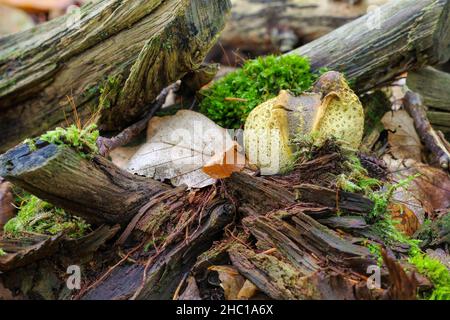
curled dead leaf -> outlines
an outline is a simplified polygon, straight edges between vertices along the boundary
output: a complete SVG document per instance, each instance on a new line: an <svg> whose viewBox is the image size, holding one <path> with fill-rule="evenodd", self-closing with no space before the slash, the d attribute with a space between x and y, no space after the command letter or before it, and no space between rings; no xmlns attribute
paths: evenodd
<svg viewBox="0 0 450 320"><path fill-rule="evenodd" d="M414 121L405 110L400 110L386 113L381 121L388 132L388 140L390 147L390 152L396 159L413 159L420 162L422 158L422 151L423 147L414 126Z"/></svg>
<svg viewBox="0 0 450 320"><path fill-rule="evenodd" d="M243 286L239 292L237 298L239 300L248 300L255 296L256 292L257 294L258 289L253 283L248 280L246 280Z"/></svg>
<svg viewBox="0 0 450 320"><path fill-rule="evenodd" d="M203 167L202 171L209 176L214 179L222 179L230 177L234 172L239 172L243 170L245 166L245 156L238 151L240 146L235 142L229 149L222 153L220 153L210 159L210 161Z"/></svg>
<svg viewBox="0 0 450 320"><path fill-rule="evenodd" d="M218 272L220 282L225 294L225 300L237 300L240 292L243 287L245 282L245 278L241 275L239 273L235 267L229 266L212 266L208 268L210 271L214 271ZM244 297L246 292L243 292Z"/></svg>
<svg viewBox="0 0 450 320"><path fill-rule="evenodd" d="M229 133L202 114L188 110L180 110L174 116L153 117L149 123L147 134L147 140L132 157L128 164L128 170L133 173L161 180L169 179L174 186L186 185L190 188L202 188L212 184L216 181L202 170L207 163L223 156L225 150L229 150L235 145Z"/></svg>
<svg viewBox="0 0 450 320"><path fill-rule="evenodd" d="M411 236L420 228L420 223L417 217L412 210L405 205L400 203L391 203L389 206L389 211L394 221L399 222L395 224L396 229L409 236Z"/></svg>
<svg viewBox="0 0 450 320"><path fill-rule="evenodd" d="M437 210L450 207L450 177L445 171L411 159L405 159L397 160L386 154L383 158L386 163L394 181L397 182L406 179L411 176L418 175L406 188L400 188L393 194L393 200L399 203L406 205L409 209L413 211L421 223L424 221L426 215L430 215Z"/></svg>

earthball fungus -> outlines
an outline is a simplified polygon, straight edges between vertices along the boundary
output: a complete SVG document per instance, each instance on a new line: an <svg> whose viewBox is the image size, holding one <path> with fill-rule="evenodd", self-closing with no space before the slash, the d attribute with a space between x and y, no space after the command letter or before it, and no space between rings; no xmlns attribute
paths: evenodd
<svg viewBox="0 0 450 320"><path fill-rule="evenodd" d="M312 91L296 97L292 95L287 91L282 90L278 96L259 105L250 113L245 123L244 138L245 150L250 163L256 164L260 169L262 175L270 175L282 173L291 165L295 151L295 147L292 143L292 139L299 136L314 135L314 141L318 144L330 138L335 138L337 142L347 149L358 149L363 136L364 124L364 114L363 107L358 97L350 88L343 75L338 72L327 72L321 76L315 84Z"/></svg>

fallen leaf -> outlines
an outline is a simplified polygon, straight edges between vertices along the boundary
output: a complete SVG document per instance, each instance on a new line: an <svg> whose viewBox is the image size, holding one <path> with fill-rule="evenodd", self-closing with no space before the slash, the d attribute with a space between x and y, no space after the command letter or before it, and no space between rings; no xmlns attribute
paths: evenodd
<svg viewBox="0 0 450 320"><path fill-rule="evenodd" d="M422 161L422 151L423 147L420 139L415 129L413 120L405 110L400 110L386 113L381 121L383 124L385 129L389 131L388 136L388 140L390 147L390 152L396 159L413 159L417 161Z"/></svg>
<svg viewBox="0 0 450 320"><path fill-rule="evenodd" d="M450 207L450 178L448 174L442 170L411 159L399 160L393 159L391 155L386 155L382 158L385 161L394 181L398 182L412 176L419 174L406 188L400 188L394 192L393 200L403 204L413 211L422 224L426 215L430 215L435 211L441 209Z"/></svg>
<svg viewBox="0 0 450 320"><path fill-rule="evenodd" d="M248 280L246 280L243 286L239 292L237 298L239 300L248 300L255 296L256 292L257 294L258 289L253 283Z"/></svg>
<svg viewBox="0 0 450 320"><path fill-rule="evenodd" d="M419 219L417 217L414 212L405 205L400 203L391 203L389 206L389 211L394 221L399 222L395 224L396 229L409 236L411 236L419 229L420 225Z"/></svg>
<svg viewBox="0 0 450 320"><path fill-rule="evenodd" d="M19 9L3 5L0 5L0 36L2 36L27 30L28 29L32 28L35 24L32 18L25 12Z"/></svg>
<svg viewBox="0 0 450 320"><path fill-rule="evenodd" d="M389 272L390 282L391 284L385 295L385 298L391 300L417 300L417 292L418 282L416 278L414 273L411 275L406 274L402 266L393 258L389 257L385 250L383 248L382 253L383 260Z"/></svg>
<svg viewBox="0 0 450 320"><path fill-rule="evenodd" d="M130 160L133 156L139 149L140 145L136 146L130 147L119 147L112 150L109 154L110 158L111 156L111 161L118 167L122 169L126 169Z"/></svg>
<svg viewBox="0 0 450 320"><path fill-rule="evenodd" d="M235 144L228 132L200 113L188 110L179 110L175 116L155 117L149 122L147 134L147 142L132 156L127 167L130 172L160 180L169 179L174 186L186 185L190 188L201 188L212 184L216 181L201 170L217 155L222 155L225 150L229 150Z"/></svg>
<svg viewBox="0 0 450 320"><path fill-rule="evenodd" d="M245 156L239 152L239 145L235 142L228 150L211 158L209 162L202 168L203 172L210 176L211 178L216 179L222 179L227 178L231 176L233 172L239 172L243 170L245 166Z"/></svg>
<svg viewBox="0 0 450 320"><path fill-rule="evenodd" d="M239 274L236 268L229 266L212 266L207 269L218 272L219 276L219 280L221 281L221 285L224 290L226 300L237 300L240 292L243 287L245 282L245 278Z"/></svg>

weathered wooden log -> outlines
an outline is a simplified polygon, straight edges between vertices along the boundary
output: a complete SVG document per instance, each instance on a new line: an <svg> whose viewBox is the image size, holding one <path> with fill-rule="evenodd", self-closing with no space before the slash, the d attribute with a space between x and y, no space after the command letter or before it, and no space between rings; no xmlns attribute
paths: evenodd
<svg viewBox="0 0 450 320"><path fill-rule="evenodd" d="M239 49L239 53L266 54L272 52L284 52L294 49L297 45L311 41L365 14L371 5L380 5L387 1L378 1L368 0L349 3L345 1L325 0L287 0L281 1L251 0L231 0L232 6L232 15L220 38L220 44L226 49Z"/></svg>
<svg viewBox="0 0 450 320"><path fill-rule="evenodd" d="M367 214L372 210L374 205L371 200L359 194L340 191L341 190L333 190L309 184L303 184L294 187L298 192L297 196L300 201L316 203L325 206L336 209L336 211L343 211L353 213Z"/></svg>
<svg viewBox="0 0 450 320"><path fill-rule="evenodd" d="M430 67L428 67L416 71L408 72L407 85L411 90L420 94L423 99L424 105L428 108L427 113L428 118L435 129L439 130L448 135L450 131L450 74Z"/></svg>
<svg viewBox="0 0 450 320"><path fill-rule="evenodd" d="M214 43L224 24L226 14L230 8L229 0L139 0L133 1L101 0L86 5L80 11L41 25L29 31L0 38L0 116L2 123L0 130L0 153L5 151L27 137L33 137L63 123L66 116L73 112L74 103L82 120L90 118L94 114L99 113L99 123L104 130L119 130L140 118L146 111L146 105L154 101L163 88L181 78L190 71L199 68L204 57Z"/></svg>
<svg viewBox="0 0 450 320"><path fill-rule="evenodd" d="M310 59L314 70L324 67L344 73L357 91L362 92L389 82L404 72L413 69L418 69L426 65L433 65L445 62L450 58L450 2L446 0L400 0L389 2L377 10L349 23L318 39L289 53L308 56Z"/></svg>
<svg viewBox="0 0 450 320"><path fill-rule="evenodd" d="M449 112L450 114L450 74L431 67L427 67L416 71L408 72L407 85L411 90L420 94L426 107L437 109L438 111ZM446 124L450 127L450 123Z"/></svg>
<svg viewBox="0 0 450 320"><path fill-rule="evenodd" d="M67 146L60 146L39 142L35 145L38 149L32 152L27 144L22 144L0 156L0 176L10 181L42 199L84 218L91 223L98 223L123 224L128 222L139 210L146 203L157 194L169 189L169 187L152 179L135 176L118 168L102 157L95 157L91 160L84 157L74 150Z"/></svg>

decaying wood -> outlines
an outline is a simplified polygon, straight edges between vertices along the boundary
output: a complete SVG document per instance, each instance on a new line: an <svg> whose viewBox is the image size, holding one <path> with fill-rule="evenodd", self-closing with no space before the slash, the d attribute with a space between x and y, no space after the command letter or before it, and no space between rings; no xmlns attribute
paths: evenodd
<svg viewBox="0 0 450 320"><path fill-rule="evenodd" d="M300 201L317 203L332 208L336 208L336 211L343 211L364 214L369 213L372 209L374 204L370 199L358 194L340 191L316 186L316 185L303 184L298 186L294 186L294 189L298 191L297 197Z"/></svg>
<svg viewBox="0 0 450 320"><path fill-rule="evenodd" d="M324 36L304 46L290 52L290 54L304 55L309 57L314 70L324 67L344 73L357 91L362 92L391 81L404 72L413 69L419 69L426 65L433 65L445 62L450 58L450 2L443 0L400 0L389 2L377 10L347 24Z"/></svg>
<svg viewBox="0 0 450 320"><path fill-rule="evenodd" d="M27 144L22 144L0 156L0 176L10 181L42 199L46 200L70 212L85 218L88 222L97 223L123 224L128 222L152 197L168 189L166 185L147 178L135 176L118 168L102 157L95 157L91 160L85 158L69 147L38 142L36 151L32 152Z"/></svg>
<svg viewBox="0 0 450 320"><path fill-rule="evenodd" d="M285 52L293 49L300 43L306 43L319 37L365 14L371 5L381 5L387 1L379 1L367 0L350 3L346 1L324 0L315 1L303 0L268 1L262 0L232 0L232 15L220 38L220 44L226 49L234 49L239 48L239 52L249 52L253 54L266 54L270 52Z"/></svg>
<svg viewBox="0 0 450 320"><path fill-rule="evenodd" d="M254 236L261 242L276 248L276 254L257 253L240 245L232 247L229 251L231 260L241 273L267 295L275 299L356 299L358 294L357 284L363 281L365 268L369 265L374 263L367 248L353 244L351 239L341 237L331 230L299 211L287 209L265 216L245 218L243 222ZM325 265L332 270L322 272Z"/></svg>
<svg viewBox="0 0 450 320"><path fill-rule="evenodd" d="M102 0L87 4L81 10L80 19L72 14L41 25L29 31L0 38L0 116L2 123L0 130L0 152L4 152L26 138L36 136L58 125L65 123L65 116L73 112L71 104L75 104L82 121L88 119L96 112L100 113L99 123L104 130L119 130L138 120L147 111L146 106L153 102L163 88L181 78L187 73L200 67L204 57L214 43L218 34L223 27L230 4L228 0L139 0L133 1Z"/></svg>
<svg viewBox="0 0 450 320"><path fill-rule="evenodd" d="M222 233L225 226L232 221L234 214L234 207L226 203L215 203L210 205L205 211L200 225L194 229L187 239L183 239L184 234L178 234L178 241L166 247L153 249L144 262L131 265L121 265L116 268L101 282L83 295L82 299L170 299L183 276L191 269L199 255L208 249L214 240ZM170 232L164 229L165 224L154 226L163 234L171 236ZM158 214L158 206L148 212L150 217ZM167 210L164 214L169 219L168 215L175 215ZM156 231L147 230L148 236ZM145 250L140 250L141 254L145 254Z"/></svg>
<svg viewBox="0 0 450 320"><path fill-rule="evenodd" d="M94 261L104 262L99 260L97 254L94 259L93 254L119 231L119 226L101 226L80 239L69 239L62 234L52 237L47 236L33 235L28 238L0 240L0 246L9 251L7 255L0 257L0 279L0 289L2 284L14 293L12 298L53 299L70 299L71 292L67 287L67 280L66 273L69 266L76 265L82 267Z"/></svg>
<svg viewBox="0 0 450 320"><path fill-rule="evenodd" d="M450 150L448 149L444 139L433 129L428 119L424 105L420 96L412 91L408 91L404 98L404 107L414 120L415 127L421 139L429 150L430 150L437 159L440 165L444 169L450 169Z"/></svg>

